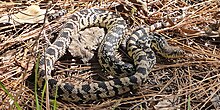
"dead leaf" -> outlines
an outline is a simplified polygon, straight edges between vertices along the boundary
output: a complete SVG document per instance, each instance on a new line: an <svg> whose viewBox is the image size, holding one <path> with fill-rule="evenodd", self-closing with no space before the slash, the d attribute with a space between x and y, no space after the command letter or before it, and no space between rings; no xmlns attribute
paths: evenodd
<svg viewBox="0 0 220 110"><path fill-rule="evenodd" d="M44 17L46 16L44 16L46 12L46 10L44 9L39 9L41 8L37 5L33 5L29 6L26 10L16 13L18 14L8 15L4 16L1 18L0 19L1 22L0 23L11 23L9 24L19 25L23 23L43 23Z"/></svg>

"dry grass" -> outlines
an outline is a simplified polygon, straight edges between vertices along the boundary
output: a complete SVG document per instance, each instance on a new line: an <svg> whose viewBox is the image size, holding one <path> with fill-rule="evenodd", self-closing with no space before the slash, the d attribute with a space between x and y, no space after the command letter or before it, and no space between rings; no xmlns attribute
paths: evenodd
<svg viewBox="0 0 220 110"><path fill-rule="evenodd" d="M163 108L174 109L214 109L220 107L219 91L220 87L219 83L220 59L220 20L220 2L217 0L209 0L191 5L179 0L175 1L167 0L163 0L156 2L149 2L148 7L143 8L137 3L130 3L118 0L112 0L96 2L88 0L83 0L75 2L69 1L64 2L62 1L50 4L41 1L40 5L42 9L51 6L56 6L52 9L57 10L63 8L70 10L78 10L94 6L99 7L101 6L109 9L117 4L121 4L122 5L117 7L124 12L119 12L123 17L129 21L132 28L138 25L152 24L165 18L164 15L169 15L169 19L179 19L174 21L172 26L157 30L159 32L166 35L170 45L178 46L185 50L186 54L183 58L175 59L166 59L158 58L158 62L149 76L149 80L147 84L143 85L140 89L135 92L123 95L123 96L105 99L84 104L77 104L60 101L58 103L58 109L65 109L69 108L78 109L112 109L116 108L123 109L133 109L137 107L149 109L159 109ZM50 34L51 34L50 27L57 30L54 31L58 33L62 19L52 24L48 23L44 25L40 24L22 24L19 26L10 25L0 27L0 79L4 86L14 98L14 102L2 88L0 90L0 109L15 109L15 101L24 109L36 108L34 93L33 86L33 80L26 80L29 76L34 74L33 69L37 56L38 51L42 53L43 44L45 36L51 38ZM64 71L68 71L76 74L71 78L75 80L72 82L83 81L80 79L90 78L90 76L102 71L95 71L101 69L96 61L93 61L88 64L83 64L76 60L63 59L56 64L56 69ZM18 9L20 10L34 3L15 3L9 2L1 3L0 1L0 12L2 16L8 14L16 13ZM151 9L157 9L152 12L148 11ZM49 33L44 33L46 29ZM69 69L70 65L73 68ZM80 73L84 72L84 74L77 74ZM42 107L45 108L45 103ZM32 85L31 87L27 84Z"/></svg>

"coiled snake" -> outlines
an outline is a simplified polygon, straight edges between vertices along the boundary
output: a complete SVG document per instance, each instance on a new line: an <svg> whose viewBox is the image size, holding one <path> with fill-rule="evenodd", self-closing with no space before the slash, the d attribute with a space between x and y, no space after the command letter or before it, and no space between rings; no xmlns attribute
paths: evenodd
<svg viewBox="0 0 220 110"><path fill-rule="evenodd" d="M38 84L41 89L45 83L45 80L48 80L49 90L50 95L55 96L56 91L57 89L57 96L63 100L77 102L93 100L109 97L111 97L125 93L137 88L141 85L144 84L148 75L155 63L156 58L154 53L151 48L153 48L163 55L167 57L172 57L182 55L183 53L182 49L170 47L166 42L159 34L153 33L149 33L149 28L141 28L133 32L129 38L127 42L127 50L130 57L134 60L134 64L126 63L116 58L117 50L122 39L126 25L125 20L115 13L107 11L100 9L92 8L83 10L82 10L71 15L66 22L57 39L47 49L46 47L45 55L40 59L38 79ZM117 78L108 81L92 82L82 82L78 85L74 85L68 82L62 82L62 80L56 80L51 76L51 72L53 69L54 63L62 56L63 56L71 41L71 40L77 32L85 28L92 26L98 26L107 28L107 33L104 38L99 48L99 61L102 66L109 71L117 72L121 71L123 72L127 72L135 70L135 72L125 77Z"/></svg>

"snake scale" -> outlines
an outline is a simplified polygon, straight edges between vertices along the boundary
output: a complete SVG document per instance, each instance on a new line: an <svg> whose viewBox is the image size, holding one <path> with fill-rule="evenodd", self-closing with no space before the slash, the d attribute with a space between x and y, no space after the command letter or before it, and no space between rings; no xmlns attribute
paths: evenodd
<svg viewBox="0 0 220 110"><path fill-rule="evenodd" d="M182 49L170 47L166 42L159 34L153 33L149 33L149 28L141 28L133 32L128 38L126 46L128 54L133 60L135 64L126 63L116 58L117 51L121 42L123 38L124 30L127 28L125 20L114 12L110 12L102 9L92 8L79 11L72 14L68 19L64 25L57 39L47 48L46 47L45 55L41 57L39 65L38 84L41 89L47 79L48 83L50 96L55 96L57 90L57 97L63 100L75 102L83 102L91 100L95 100L108 97L112 97L118 95L123 94L137 88L141 85L145 83L148 75L154 65L156 61L155 52L151 49L153 48L166 57L173 57L182 55L183 53ZM99 61L102 66L108 71L119 72L131 72L135 69L135 72L125 77L117 78L108 81L92 82L88 82L84 81L77 85L74 85L68 82L64 82L61 80L56 80L51 76L51 72L55 63L60 57L64 55L66 50L71 42L71 38L73 38L76 33L83 29L92 26L98 26L103 27L107 29L107 33L102 41L99 48Z"/></svg>

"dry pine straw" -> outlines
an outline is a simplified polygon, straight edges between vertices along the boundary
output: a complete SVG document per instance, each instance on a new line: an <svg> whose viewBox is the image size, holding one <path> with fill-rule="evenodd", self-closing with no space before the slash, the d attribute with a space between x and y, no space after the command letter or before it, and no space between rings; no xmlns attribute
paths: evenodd
<svg viewBox="0 0 220 110"><path fill-rule="evenodd" d="M111 4L123 4L120 8L126 7L128 9L122 13L126 17L132 18L129 21L134 21L132 25L137 25L136 22L142 25L147 22L150 24L160 20L163 18L162 14L167 13L170 15L170 19L179 17L179 9L184 10L185 16L179 18L178 21L173 22L173 26L157 30L163 34L168 35L167 38L170 45L178 46L185 50L186 54L183 58L175 59L166 59L158 58L158 62L149 76L149 80L147 84L143 85L140 89L135 92L118 97L100 100L93 103L83 104L77 104L62 101L58 102L59 108L65 109L69 107L77 109L89 108L93 109L110 108L114 107L119 108L124 108L147 107L156 109L165 106L165 108L178 108L187 109L189 103L192 109L211 108L219 107L214 101L215 100L219 101L217 96L219 92L219 72L220 68L219 64L220 56L220 47L218 43L220 43L219 32L220 31L219 24L219 1L211 0L191 5L186 4L181 1L177 3L167 1L157 2L150 2L149 5L154 4L154 8L158 10L153 13L147 13L153 16L146 17L146 11L144 15L144 9L134 3L127 5L121 1L114 1L112 0L106 3L100 2L87 2L83 1L79 2L73 2L65 3L65 8L70 9L70 6L74 6L82 8L89 7L99 4L103 6L114 6ZM49 36L48 32L42 35L38 34L42 31L42 25L31 25L23 24L18 27L11 26L7 27L1 27L0 36L0 79L3 84L9 91L22 108L35 108L34 92L26 84L28 76L33 74L33 67L35 63L37 51L43 51L38 48L43 46L42 39L44 39L45 34ZM69 71L76 74L70 79L76 82L78 81L91 80L91 76L97 73L101 73L101 71L94 71L101 69L97 61L93 61L89 64L84 65L75 60L68 60L62 60L56 64L56 69L63 71ZM11 13L14 9L23 9L28 5L22 4L6 3L8 4L0 4L0 15ZM0 88L0 109L14 108L13 102L5 92ZM50 26L56 28L60 27L61 22L56 22ZM56 5L63 7L64 2L57 2ZM49 30L49 26L45 24L43 30ZM36 37L40 37L40 44L36 43ZM133 11L134 7L137 8L136 15ZM41 3L41 7L46 7L45 3Z"/></svg>

